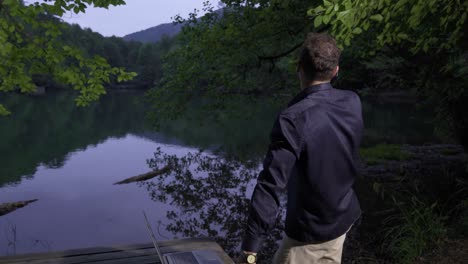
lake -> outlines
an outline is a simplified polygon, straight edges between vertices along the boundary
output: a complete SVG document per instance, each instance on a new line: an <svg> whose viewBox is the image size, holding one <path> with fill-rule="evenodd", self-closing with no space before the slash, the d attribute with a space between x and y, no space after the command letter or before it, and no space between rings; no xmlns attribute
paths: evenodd
<svg viewBox="0 0 468 264"><path fill-rule="evenodd" d="M216 237L228 251L236 250L239 243L246 209L263 153L268 143L268 134L279 108L260 105L246 106L249 116L206 118L201 123L196 110L189 112L186 117L163 124L158 132L154 132L145 122L145 105L141 102L142 92L111 92L96 103L86 108L75 107L71 93L54 93L41 97L29 97L15 94L0 98L14 114L0 120L0 203L37 199L37 202L0 217L0 255L8 255L87 247L150 242L150 238L144 223L142 211L146 212L159 239L168 239L197 236ZM430 111L416 110L412 104L378 104L363 100L366 129L363 145L371 145L379 143L418 144L438 141L434 135ZM149 171L175 161L179 169L145 183L114 185L117 181Z"/></svg>

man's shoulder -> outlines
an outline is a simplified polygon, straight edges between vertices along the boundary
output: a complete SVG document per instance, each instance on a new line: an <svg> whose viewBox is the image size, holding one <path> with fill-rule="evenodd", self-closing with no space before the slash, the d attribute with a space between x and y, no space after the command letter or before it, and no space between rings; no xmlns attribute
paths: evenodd
<svg viewBox="0 0 468 264"><path fill-rule="evenodd" d="M355 100L360 101L360 96L355 90L349 90L333 88L328 90L310 94L294 104L288 107L281 112L281 115L288 116L290 117L302 113L306 110L311 109L319 109L323 106L331 102L339 100L340 101L344 100L345 101Z"/></svg>
<svg viewBox="0 0 468 264"><path fill-rule="evenodd" d="M346 89L334 89L338 92L342 93L344 97L345 96L346 96L351 99L361 101L361 96L358 91L354 90Z"/></svg>
<svg viewBox="0 0 468 264"><path fill-rule="evenodd" d="M353 109L357 111L361 108L361 101L360 96L356 91L332 88L334 89L309 95L300 101L288 107L279 113L279 119L286 119L294 122L295 120L312 119L320 118L328 112L337 107L345 109ZM329 106L333 104L333 108Z"/></svg>
<svg viewBox="0 0 468 264"><path fill-rule="evenodd" d="M360 95L357 90L352 89L334 88L330 90L332 92L334 96L343 96L355 98L360 98Z"/></svg>
<svg viewBox="0 0 468 264"><path fill-rule="evenodd" d="M288 107L282 111L281 110L280 117L291 119L295 119L299 116L303 114L308 110L312 108L320 108L322 103L318 100L314 100L314 99L310 100L309 98L304 98L304 99Z"/></svg>

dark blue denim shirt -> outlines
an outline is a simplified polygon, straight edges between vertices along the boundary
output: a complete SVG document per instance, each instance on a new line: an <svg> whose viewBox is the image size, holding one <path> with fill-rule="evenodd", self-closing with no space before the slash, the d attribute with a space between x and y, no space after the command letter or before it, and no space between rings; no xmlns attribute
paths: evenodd
<svg viewBox="0 0 468 264"><path fill-rule="evenodd" d="M286 109L279 114L271 133L271 142L252 196L247 226L242 245L244 251L258 252L266 235L275 225L280 203L279 195L286 190L288 196L285 232L289 237L302 242L319 243L334 239L344 234L359 217L361 212L358 200L352 187L358 171L358 152L363 130L362 110L359 96L351 91L335 89L328 82L306 88L291 101Z"/></svg>

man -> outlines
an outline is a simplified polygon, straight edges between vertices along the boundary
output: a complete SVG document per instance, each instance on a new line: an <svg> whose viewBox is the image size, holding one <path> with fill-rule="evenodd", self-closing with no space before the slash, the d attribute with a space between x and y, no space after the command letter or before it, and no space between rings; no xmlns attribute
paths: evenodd
<svg viewBox="0 0 468 264"><path fill-rule="evenodd" d="M330 80L338 74L340 51L334 39L326 34L310 33L303 46L298 63L298 72L302 90L278 116L271 133L271 142L260 174L252 196L248 222L242 245L243 254L241 263L256 263L256 255L268 231L272 229L276 220L279 206L279 195L283 190L287 190L287 210L285 228L285 235L279 249L274 256L273 263L341 263L343 245L347 231L360 216L361 212L358 200L352 188L357 172L357 157L363 128L362 113L360 99L354 92L336 89L331 86Z"/></svg>

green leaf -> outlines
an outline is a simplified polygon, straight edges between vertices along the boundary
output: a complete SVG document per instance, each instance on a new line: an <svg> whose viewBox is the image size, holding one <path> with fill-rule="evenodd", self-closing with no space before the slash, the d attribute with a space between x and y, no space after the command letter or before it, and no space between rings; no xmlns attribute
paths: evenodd
<svg viewBox="0 0 468 264"><path fill-rule="evenodd" d="M373 15L369 18L374 21L381 22L383 20L383 16L380 14L375 14L377 15Z"/></svg>
<svg viewBox="0 0 468 264"><path fill-rule="evenodd" d="M364 30L368 30L370 26L370 23L368 21L364 21L366 22L363 22L363 26Z"/></svg>
<svg viewBox="0 0 468 264"><path fill-rule="evenodd" d="M323 19L323 23L325 24L328 24L331 18L331 15L324 15L322 21Z"/></svg>
<svg viewBox="0 0 468 264"><path fill-rule="evenodd" d="M408 39L408 35L404 33L400 33L396 36L400 39Z"/></svg>
<svg viewBox="0 0 468 264"><path fill-rule="evenodd" d="M345 38L344 43L347 47L348 46L350 45L350 37L349 36Z"/></svg>
<svg viewBox="0 0 468 264"><path fill-rule="evenodd" d="M340 18L345 16L350 13L350 10L344 10L346 11L342 11L337 13L337 17Z"/></svg>
<svg viewBox="0 0 468 264"><path fill-rule="evenodd" d="M361 34L362 33L362 29L358 27L354 28L352 32L355 34Z"/></svg>
<svg viewBox="0 0 468 264"><path fill-rule="evenodd" d="M319 27L322 23L322 16L317 16L314 20L314 26L315 28Z"/></svg>
<svg viewBox="0 0 468 264"><path fill-rule="evenodd" d="M315 13L319 13L325 11L326 10L323 6L319 6L314 9Z"/></svg>
<svg viewBox="0 0 468 264"><path fill-rule="evenodd" d="M345 10L349 10L352 9L352 2L348 0L348 1L345 2Z"/></svg>
<svg viewBox="0 0 468 264"><path fill-rule="evenodd" d="M308 9L307 14L307 16L314 16L316 13L314 9Z"/></svg>
<svg viewBox="0 0 468 264"><path fill-rule="evenodd" d="M11 114L11 112L9 112L1 103L0 106L0 116L6 116Z"/></svg>

